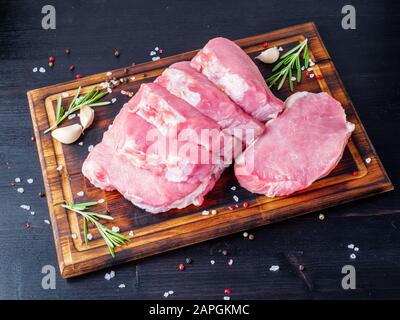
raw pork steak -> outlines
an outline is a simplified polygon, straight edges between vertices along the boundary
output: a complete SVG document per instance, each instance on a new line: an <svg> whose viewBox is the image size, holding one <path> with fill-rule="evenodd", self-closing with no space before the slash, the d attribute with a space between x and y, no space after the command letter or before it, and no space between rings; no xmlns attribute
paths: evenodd
<svg viewBox="0 0 400 320"><path fill-rule="evenodd" d="M198 52L191 62L191 66L202 73L218 87L223 91L246 112L255 118L263 122L276 117L282 111L284 106L282 101L277 98L272 94L258 68L247 54L238 46L233 42L225 38L214 38L207 43L205 47Z"/></svg>
<svg viewBox="0 0 400 320"><path fill-rule="evenodd" d="M318 93L300 92L292 95L285 102L286 110L277 118L267 123L265 133L243 153L239 156L235 165L235 173L240 185L252 192L263 194L269 197L288 195L296 191L301 190L309 186L316 180L329 174L339 161L349 138L355 126L346 120L346 116L340 103L325 93Z"/></svg>
<svg viewBox="0 0 400 320"><path fill-rule="evenodd" d="M157 78L155 82L163 86L173 94L183 99L209 118L215 120L227 134L233 135L248 145L256 138L264 132L265 128L264 124L258 121L247 114L202 74L193 69L188 61L173 64L163 72L163 74Z"/></svg>
<svg viewBox="0 0 400 320"><path fill-rule="evenodd" d="M82 172L95 186L109 191L116 189L127 199L137 206L154 213L166 211L173 208L182 208L191 204L200 205L203 201L204 196L212 189L227 164L223 162L221 157L217 159L213 149L215 145L208 140L200 141L193 140L193 136L184 136L181 140L171 135L174 130L178 135L184 133L185 129L189 129L196 134L203 129L213 129L222 134L217 123L204 116L184 101L174 96L161 86L154 84L143 84L137 93L122 109L115 119L112 126L105 132L102 142L96 145L83 164Z"/></svg>

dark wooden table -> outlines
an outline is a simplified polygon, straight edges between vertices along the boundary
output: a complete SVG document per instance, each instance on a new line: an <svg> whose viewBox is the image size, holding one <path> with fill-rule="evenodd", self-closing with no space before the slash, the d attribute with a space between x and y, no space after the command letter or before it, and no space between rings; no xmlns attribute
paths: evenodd
<svg viewBox="0 0 400 320"><path fill-rule="evenodd" d="M0 235L0 299L72 299L105 298L162 299L165 291L175 291L168 299L222 299L225 288L231 288L231 299L303 299L400 298L400 199L398 190L385 194L324 211L325 220L319 221L317 213L250 231L256 238L251 242L240 234L208 242L114 268L117 276L108 282L103 278L108 269L66 281L59 277L51 228L43 221L49 217L45 198L37 196L44 189L35 144L31 141L32 127L26 96L26 90L71 80L76 73L87 75L150 60L150 53L156 45L163 49L166 56L201 47L210 38L221 35L237 39L308 21L315 21L358 112L396 188L400 183L399 102L400 97L399 62L400 3L396 1L236 1L142 1L50 1L56 8L56 30L43 30L41 26L41 9L48 1L1 1L0 6ZM354 4L357 14L357 30L344 30L341 26L341 9L344 4ZM342 290L342 266L350 264L356 268L357 290ZM56 290L42 290L42 267L46 265L54 265L57 271ZM193 258L193 263L183 272L178 272L178 266L186 257ZM25 192L21 194L9 183L20 176ZM360 248L355 260L350 259L351 250L346 247L352 243ZM57 58L52 70L46 63L49 56ZM35 216L19 207L23 204L29 204ZM33 67L45 67L46 73L32 72ZM269 271L270 265L280 265L278 273ZM298 273L298 263L306 266L303 273ZM224 248L229 252L227 258L220 253ZM113 56L117 48L121 54L118 59ZM70 64L76 67L75 74L69 71ZM68 56L63 52L67 47L72 51ZM233 266L227 266L228 259L233 259ZM127 286L123 289L117 288L122 282ZM30 178L34 179L31 185L25 181Z"/></svg>

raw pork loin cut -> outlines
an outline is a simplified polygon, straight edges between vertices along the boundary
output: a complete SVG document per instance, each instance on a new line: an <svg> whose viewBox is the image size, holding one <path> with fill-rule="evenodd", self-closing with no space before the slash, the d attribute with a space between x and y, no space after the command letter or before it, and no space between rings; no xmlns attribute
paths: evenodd
<svg viewBox="0 0 400 320"><path fill-rule="evenodd" d="M255 118L263 122L276 117L283 109L284 105L282 101L275 97L268 87L258 68L247 54L237 45L233 42L225 38L219 38L211 39L202 50L200 50L191 62L191 66L202 73L218 87L223 91L246 112Z"/></svg>
<svg viewBox="0 0 400 320"><path fill-rule="evenodd" d="M206 139L202 141L193 140L193 136L177 139L173 136L166 137L175 131L178 135L184 133L185 129L190 129L197 133L204 129L213 129L223 136L217 123L206 117L182 100L169 93L164 87L154 84L143 84L138 92L122 109L115 119L112 125L104 134L102 142L96 145L83 164L82 172L95 186L108 191L117 190L135 205L153 213L168 211L173 208L182 208L191 204L200 205L203 201L204 196L213 188L227 164L222 150L214 150L219 147L223 149L224 145L218 146Z"/></svg>
<svg viewBox="0 0 400 320"><path fill-rule="evenodd" d="M316 180L329 174L339 161L349 138L355 126L346 120L346 116L340 103L325 93L318 93L298 92L289 97L285 102L286 110L277 118L267 123L266 132L239 156L235 164L235 174L241 186L254 193L264 194L269 197L288 195L309 186Z"/></svg>
<svg viewBox="0 0 400 320"><path fill-rule="evenodd" d="M265 130L265 125L247 114L202 74L193 69L188 61L173 64L163 72L163 74L157 78L155 82L163 86L174 95L183 99L194 107L203 114L214 120L223 128L225 133L233 135L242 141L244 145L248 145Z"/></svg>

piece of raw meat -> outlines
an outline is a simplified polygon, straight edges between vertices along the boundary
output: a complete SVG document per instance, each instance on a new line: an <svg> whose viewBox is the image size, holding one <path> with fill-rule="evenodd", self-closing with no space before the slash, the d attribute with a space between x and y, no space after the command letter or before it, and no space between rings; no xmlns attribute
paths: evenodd
<svg viewBox="0 0 400 320"><path fill-rule="evenodd" d="M212 149L220 147L208 141L202 144L184 137L180 139L171 135L171 128L175 128L179 133L183 133L184 129L192 129L197 132L210 127L223 135L216 123L195 110L184 101L172 95L168 91L156 84L143 84L137 94L122 108L113 123L104 134L102 142L96 145L85 160L82 169L83 174L97 187L110 191L115 189L135 205L148 211L155 213L167 211L173 208L182 208L191 204L200 205L203 201L205 196L213 187L224 169L228 164L223 161L224 157L223 151L224 145L220 146L223 157Z"/></svg>
<svg viewBox="0 0 400 320"><path fill-rule="evenodd" d="M163 74L154 81L163 86L174 95L184 100L194 107L203 114L214 120L223 128L225 133L233 135L242 141L244 145L249 145L252 141L263 133L265 129L264 124L253 118L241 109L210 81L202 74L193 69L188 61L173 64L163 72Z"/></svg>
<svg viewBox="0 0 400 320"><path fill-rule="evenodd" d="M284 105L282 101L274 96L268 87L258 68L249 56L237 45L228 39L219 37L211 40L197 54L191 61L191 66L202 73L218 87L223 91L246 112L255 118L264 122L276 117L283 109Z"/></svg>
<svg viewBox="0 0 400 320"><path fill-rule="evenodd" d="M346 121L346 115L340 103L325 93L298 92L289 97L285 103L286 110L277 118L267 123L266 132L239 156L235 164L235 174L241 186L254 193L264 194L269 197L288 195L309 186L316 180L329 174L342 157L343 152L351 133L354 129L354 124Z"/></svg>

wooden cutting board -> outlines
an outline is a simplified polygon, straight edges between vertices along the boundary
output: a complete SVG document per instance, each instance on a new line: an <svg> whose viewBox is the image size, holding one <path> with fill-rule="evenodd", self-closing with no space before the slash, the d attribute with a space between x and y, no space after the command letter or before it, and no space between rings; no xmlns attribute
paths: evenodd
<svg viewBox="0 0 400 320"><path fill-rule="evenodd" d="M207 196L202 207L191 206L185 209L154 215L135 207L117 192L106 192L92 186L82 175L81 166L88 153L88 147L100 142L103 134L123 105L129 98L121 94L121 90L136 92L141 83L152 81L169 65L178 61L190 60L197 51L193 51L151 62L85 77L81 79L34 90L27 92L45 186L61 276L67 278L185 246L275 222L394 189L345 90L328 53L313 22L307 23L236 41L252 58L265 48L261 45L267 41L272 46L281 46L286 50L308 37L311 57L316 63L314 71L321 79L304 77L301 85L295 87L295 91L328 92L344 106L349 121L355 124L355 129L340 162L330 175L316 182L309 188L291 196L271 199L263 196L252 194L239 187L231 168L225 171L215 188ZM43 131L54 123L56 100L59 95L67 92L71 97L80 85L85 93L92 87L113 78L127 77L128 82L116 87L106 99L117 98L116 102L110 106L96 108L96 121L80 141L85 145L62 145L48 134L44 135ZM95 207L95 211L101 213L109 212L114 219L107 226L118 226L125 236L132 230L134 235L129 243L117 250L116 258L112 258L106 246L96 230L92 229L93 238L87 246L84 242L81 217L60 207L64 200L78 202L97 200L102 198L106 199L104 203ZM287 86L275 94L283 100L291 94ZM271 66L256 62L265 76L271 74ZM216 215L201 215L202 210L218 210ZM84 191L84 197L77 197L78 191ZM65 122L70 123L78 122L76 118ZM233 200L234 194L239 198L239 203ZM371 159L370 164L365 163L367 158ZM231 190L231 186L237 186L236 190ZM56 171L61 164L62 171ZM70 96L64 104L69 104ZM246 201L249 207L242 206Z"/></svg>

